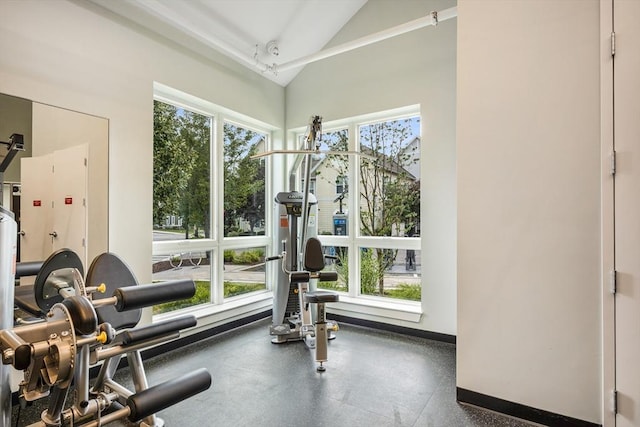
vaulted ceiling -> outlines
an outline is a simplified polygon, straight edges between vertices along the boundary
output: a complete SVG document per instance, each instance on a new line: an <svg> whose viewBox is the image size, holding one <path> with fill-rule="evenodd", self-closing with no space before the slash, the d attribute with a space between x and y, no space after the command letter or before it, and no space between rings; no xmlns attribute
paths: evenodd
<svg viewBox="0 0 640 427"><path fill-rule="evenodd" d="M319 52L350 19L354 16L367 0L90 0L95 4L149 30L183 44L195 42L220 52L282 86L286 86L300 71L303 66L298 64L298 60Z"/></svg>

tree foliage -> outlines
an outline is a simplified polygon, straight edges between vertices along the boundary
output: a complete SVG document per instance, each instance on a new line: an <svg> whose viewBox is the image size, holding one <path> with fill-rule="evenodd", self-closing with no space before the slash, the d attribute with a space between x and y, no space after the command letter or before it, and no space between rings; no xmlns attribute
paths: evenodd
<svg viewBox="0 0 640 427"><path fill-rule="evenodd" d="M153 184L153 219L155 225L162 225L167 216L174 214L178 211L180 188L186 185L185 169L190 168L190 162L186 154L186 143L179 136L179 120L176 107L156 101L154 101L154 138L153 153L154 157Z"/></svg>
<svg viewBox="0 0 640 427"><path fill-rule="evenodd" d="M154 225L163 225L167 216L180 215L187 234L185 238L189 238L189 230L193 227L195 236L201 228L208 234L209 226L209 169L211 124L209 117L178 108L158 101L154 101L154 126L153 215Z"/></svg>
<svg viewBox="0 0 640 427"><path fill-rule="evenodd" d="M265 217L265 167L263 161L251 158L265 143L265 136L252 131L226 122L224 128L224 228L226 237L237 225L237 221L240 217L248 222L253 233L255 227L261 224Z"/></svg>
<svg viewBox="0 0 640 427"><path fill-rule="evenodd" d="M180 216L186 237L210 237L210 227L211 119L206 116L156 101L154 105L154 164L153 187L153 221L156 226L162 226L168 216ZM261 225L265 217L265 169L263 161L251 159L265 143L265 136L229 123L224 123L224 227L226 236L237 226L240 219L246 220L252 232L256 226Z"/></svg>
<svg viewBox="0 0 640 427"><path fill-rule="evenodd" d="M201 229L204 233L204 237L210 237L209 203L210 199L210 138L211 134L210 119L202 115L186 111L182 118L181 136L189 148L189 155L191 155L191 170L180 203L180 210L185 226L186 238L189 239L189 232L193 226L193 236L197 238L200 234Z"/></svg>

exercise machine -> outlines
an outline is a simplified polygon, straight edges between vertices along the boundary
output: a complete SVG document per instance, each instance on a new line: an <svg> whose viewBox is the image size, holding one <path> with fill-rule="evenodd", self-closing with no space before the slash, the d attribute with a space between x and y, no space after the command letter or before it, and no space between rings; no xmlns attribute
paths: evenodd
<svg viewBox="0 0 640 427"><path fill-rule="evenodd" d="M11 211L3 207L3 200L4 174L11 162L19 151L24 151L24 142L23 135L17 134L12 134L9 142L0 141L0 144L5 145L8 151L0 163L0 304L6 305L0 312L0 330L13 327L13 310L14 290L15 266L17 254L17 225L15 217ZM0 425L9 426L11 422L11 403L12 399L10 385L10 370L0 364Z"/></svg>
<svg viewBox="0 0 640 427"><path fill-rule="evenodd" d="M81 426L96 427L118 420L124 420L143 427L160 427L165 424L155 413L211 387L211 375L204 369L198 369L173 380L149 387L142 362L141 350L178 337L181 330L196 325L195 317L187 316L142 327L137 326L143 307L191 297L196 292L193 280L180 280L154 284L140 285L126 264L114 254L106 253L99 256L92 262L85 279L77 267L76 259L67 250L59 251L47 259L39 269L34 288L37 305L45 314L43 321L27 325L13 326L13 292L16 266L15 257L16 224L10 214L0 208L0 286L3 308L0 332L1 372L1 391L0 424L8 426L11 421L11 391L6 367L10 366L24 374L18 392L21 403L48 398L47 408L33 427ZM126 354L135 390L129 390L112 378L121 360ZM95 381L90 383L90 368L101 366ZM71 384L75 387L72 400L68 403Z"/></svg>
<svg viewBox="0 0 640 427"><path fill-rule="evenodd" d="M13 213L3 208L0 203L0 303L4 306L0 311L0 330L12 329L13 325L14 272L15 259L17 254L16 247L17 224L14 219ZM12 395L10 385L10 369L3 364L0 364L0 426L11 426L11 411Z"/></svg>
<svg viewBox="0 0 640 427"><path fill-rule="evenodd" d="M280 254L267 258L267 261L280 261L280 271L273 289L274 295L272 324L269 328L273 343L278 344L294 341L303 340L309 348L315 349L315 359L319 363L317 370L321 372L325 370L324 364L327 360L328 340L336 337L332 332L338 330L338 323L326 320L325 304L339 300L338 293L317 289L317 281L337 281L337 272L323 272L325 260L320 241L315 237L317 233L317 199L309 192L310 182L311 156L318 148L312 146L319 141L321 132L321 118L315 115L311 120L309 133L297 155L289 177L291 191L278 193L275 198L276 208L276 239L282 246ZM296 172L305 159L305 171L304 188L302 192L296 191Z"/></svg>
<svg viewBox="0 0 640 427"><path fill-rule="evenodd" d="M16 284L20 278L34 276L36 281L32 284L21 284L14 287L14 299L15 307L14 324L19 325L30 324L43 321L46 314L55 303L61 302L64 296L71 296L82 293L82 290L70 287L80 282L73 279L74 274L84 278L84 268L78 255L70 249L63 248L53 253L44 261L38 261L20 262L16 264L15 272Z"/></svg>

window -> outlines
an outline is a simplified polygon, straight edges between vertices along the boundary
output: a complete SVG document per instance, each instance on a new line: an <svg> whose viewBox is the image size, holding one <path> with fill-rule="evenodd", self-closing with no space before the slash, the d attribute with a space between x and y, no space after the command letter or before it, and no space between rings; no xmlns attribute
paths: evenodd
<svg viewBox="0 0 640 427"><path fill-rule="evenodd" d="M344 196L344 194L347 190L348 189L347 182L347 178L344 176L337 176L336 179L335 192L337 196Z"/></svg>
<svg viewBox="0 0 640 427"><path fill-rule="evenodd" d="M414 131L419 124L419 117L376 122L359 126L360 152L366 155L361 157L359 162L360 222L361 234L368 236L397 236L414 235L419 224L420 208L420 197L419 160L420 138Z"/></svg>
<svg viewBox="0 0 640 427"><path fill-rule="evenodd" d="M323 271L335 271L338 275L338 280L333 282L318 281L318 288L342 292L348 292L349 273L348 248L340 246L324 246L323 249L325 256L325 261L326 265Z"/></svg>
<svg viewBox="0 0 640 427"><path fill-rule="evenodd" d="M211 303L211 275L210 262L212 258L210 251L194 251L190 252L175 253L164 255L154 255L153 260L153 271L152 278L154 282L161 282L171 280L191 279L195 282L196 288L195 295L189 299L169 302L157 305L153 307L153 315L161 314L185 308Z"/></svg>
<svg viewBox="0 0 640 427"><path fill-rule="evenodd" d="M317 195L316 188L317 183L316 179L311 179L310 181L310 185L309 192L312 194ZM302 178L301 187L302 188L304 188L305 184L305 180L303 179Z"/></svg>
<svg viewBox="0 0 640 427"><path fill-rule="evenodd" d="M224 122L224 233L225 237L265 234L265 159L252 159L255 154L264 152L267 139L267 134L256 132L229 122Z"/></svg>
<svg viewBox="0 0 640 427"><path fill-rule="evenodd" d="M320 143L320 154L312 156L311 182L309 186L313 189L312 193L316 196L318 203L318 234L331 235L347 235L348 228L339 225L337 230L335 220L345 214L347 208L345 197L346 185L349 168L349 158L345 155L336 155L342 151L346 151L348 147L348 129L338 129L323 132Z"/></svg>
<svg viewBox="0 0 640 427"><path fill-rule="evenodd" d="M360 248L360 294L416 301L421 301L421 283L418 266L420 252L412 249L390 248Z"/></svg>
<svg viewBox="0 0 640 427"><path fill-rule="evenodd" d="M195 308L209 314L218 305L266 292L264 256L270 248L269 212L264 206L270 192L265 186L268 170L268 159L252 157L267 149L271 132L274 128L223 108L158 84L154 104L153 255L153 281L162 281L188 278L194 280L197 294L191 299L154 306L154 313L159 315L177 310Z"/></svg>
<svg viewBox="0 0 640 427"><path fill-rule="evenodd" d="M211 117L158 101L154 101L154 132L153 207L153 241L210 238L210 214L209 210L210 190L210 154L212 119Z"/></svg>
<svg viewBox="0 0 640 427"><path fill-rule="evenodd" d="M340 121L342 128L323 133L321 150L359 152L358 156L347 155L321 154L314 158L313 176L317 182L318 214L318 234L328 258L326 269L338 272L338 282L318 283L318 287L337 290L362 300L381 299L413 304L421 301L420 213L420 145L420 118L416 108L406 109L369 116L366 120L354 118ZM332 124L323 123L326 128Z"/></svg>
<svg viewBox="0 0 640 427"><path fill-rule="evenodd" d="M230 298L236 296L266 289L265 270L265 247L258 247L256 248L230 249L224 250L224 298Z"/></svg>

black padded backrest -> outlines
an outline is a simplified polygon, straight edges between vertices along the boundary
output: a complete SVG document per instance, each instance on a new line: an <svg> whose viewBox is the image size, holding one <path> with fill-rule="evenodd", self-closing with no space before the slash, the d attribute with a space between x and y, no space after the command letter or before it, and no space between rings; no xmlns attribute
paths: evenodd
<svg viewBox="0 0 640 427"><path fill-rule="evenodd" d="M304 267L306 271L313 272L317 272L322 270L325 266L324 253L323 255L321 242L315 237L312 237L307 240L305 248L304 257Z"/></svg>

